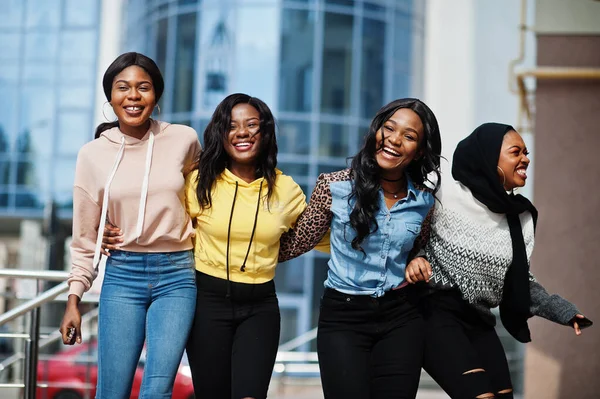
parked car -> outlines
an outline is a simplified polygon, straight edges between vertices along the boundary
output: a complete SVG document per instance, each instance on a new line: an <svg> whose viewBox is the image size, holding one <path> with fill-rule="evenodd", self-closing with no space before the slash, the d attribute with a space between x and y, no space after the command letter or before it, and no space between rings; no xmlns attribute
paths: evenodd
<svg viewBox="0 0 600 399"><path fill-rule="evenodd" d="M88 398L94 398L96 394L97 372L97 361L98 355L96 342L71 346L56 354L46 357L40 355L37 374L38 384L47 384L47 387L39 387L37 393L37 399L86 399L86 389L89 390ZM174 382L172 399L195 399L190 369L185 353ZM142 379L145 360L145 351L143 351L134 378L130 399L138 399Z"/></svg>

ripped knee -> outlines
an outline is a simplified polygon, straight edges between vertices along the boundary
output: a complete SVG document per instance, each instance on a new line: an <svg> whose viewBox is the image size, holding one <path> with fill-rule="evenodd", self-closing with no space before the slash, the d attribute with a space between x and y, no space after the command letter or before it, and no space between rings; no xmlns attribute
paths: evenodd
<svg viewBox="0 0 600 399"><path fill-rule="evenodd" d="M511 399L514 397L513 394L513 390L511 389L506 389L498 391L496 397L499 399Z"/></svg>
<svg viewBox="0 0 600 399"><path fill-rule="evenodd" d="M495 397L495 396L489 389L487 377L485 374L486 370L482 368L478 368L466 371L462 375L467 378L466 383L469 386L468 391L471 393L467 396L477 399L491 399Z"/></svg>
<svg viewBox="0 0 600 399"><path fill-rule="evenodd" d="M485 369L481 368L479 368L475 369L469 370L463 373L463 375L465 375L475 373L485 372Z"/></svg>

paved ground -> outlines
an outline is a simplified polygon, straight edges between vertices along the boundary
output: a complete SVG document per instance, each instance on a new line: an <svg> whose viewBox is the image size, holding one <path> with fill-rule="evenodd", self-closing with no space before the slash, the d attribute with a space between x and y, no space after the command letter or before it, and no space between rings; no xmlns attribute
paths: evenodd
<svg viewBox="0 0 600 399"><path fill-rule="evenodd" d="M323 395L320 386L287 386L275 385L270 391L268 397L270 399L323 399ZM416 399L450 399L444 392L438 390L422 389L418 393Z"/></svg>

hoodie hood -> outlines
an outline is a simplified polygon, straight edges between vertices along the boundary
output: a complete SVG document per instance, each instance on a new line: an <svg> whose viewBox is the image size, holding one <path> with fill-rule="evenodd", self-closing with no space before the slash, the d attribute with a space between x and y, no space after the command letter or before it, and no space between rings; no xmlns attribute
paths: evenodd
<svg viewBox="0 0 600 399"><path fill-rule="evenodd" d="M228 184L234 185L238 184L241 187L253 187L257 190L261 188L261 183L266 184L263 177L260 177L249 183L245 181L231 172L228 168L225 168L219 177L219 179ZM276 175L280 175L283 173L279 169L275 169Z"/></svg>
<svg viewBox="0 0 600 399"><path fill-rule="evenodd" d="M149 140L151 132L155 136L160 133L161 129L161 125L157 120L150 119L150 126L148 130L143 137L139 139L129 136L125 134L117 127L112 128L105 131L101 133L100 137L103 137L107 139L112 143L119 145L121 145L122 139L123 137L124 139L125 146L136 145L140 145Z"/></svg>

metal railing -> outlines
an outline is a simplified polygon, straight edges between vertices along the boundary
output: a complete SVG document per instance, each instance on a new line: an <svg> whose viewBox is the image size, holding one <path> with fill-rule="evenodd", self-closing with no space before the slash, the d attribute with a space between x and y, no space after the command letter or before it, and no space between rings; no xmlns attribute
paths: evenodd
<svg viewBox="0 0 600 399"><path fill-rule="evenodd" d="M68 275L66 272L54 271L36 271L9 269L0 269L0 277L9 278L30 279L34 279L38 281L63 281L60 284L40 294L34 298L0 315L0 326L28 313L31 315L29 334L4 334L10 337L25 339L25 350L24 357L25 361L24 374L24 380L23 384L0 384L0 388L24 388L24 399L33 399L36 397L37 383L37 367L39 352L40 324L40 307L44 304L52 301L59 295L68 291L68 285L65 281ZM3 363L10 359L11 362L17 361L9 358L4 361Z"/></svg>

